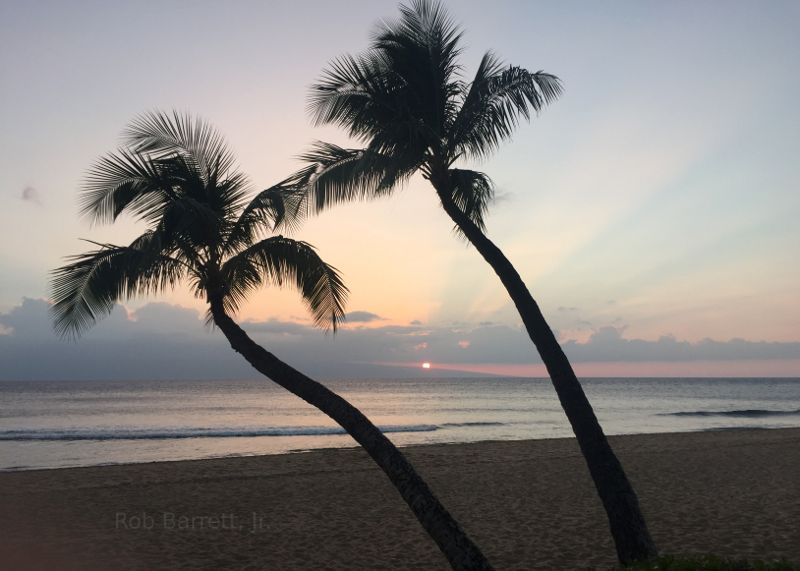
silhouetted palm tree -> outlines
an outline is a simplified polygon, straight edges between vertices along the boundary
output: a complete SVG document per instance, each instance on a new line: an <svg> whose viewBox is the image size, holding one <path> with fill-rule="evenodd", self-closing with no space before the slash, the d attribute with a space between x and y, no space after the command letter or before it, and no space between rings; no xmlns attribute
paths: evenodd
<svg viewBox="0 0 800 571"><path fill-rule="evenodd" d="M336 269L326 264L309 244L280 236L265 237L283 220L286 206L280 184L249 199L246 178L234 169L232 156L219 134L202 121L179 115L148 114L133 122L127 133L127 146L99 160L89 174L82 195L82 211L95 222L112 222L125 212L147 224L147 230L127 247L96 243L99 249L74 257L68 264L52 272L53 310L56 329L62 335L77 336L114 307L118 301L162 291L188 279L196 297L204 298L209 307L207 318L224 333L233 349L244 357L255 369L317 408L341 425L369 454L384 471L455 569L491 569L489 563L433 494L401 452L361 412L337 394L278 359L256 343L229 317L252 290L267 284L296 286L318 325L335 328L341 319L347 291Z"/></svg>
<svg viewBox="0 0 800 571"><path fill-rule="evenodd" d="M626 562L654 555L656 550L639 507L637 496L612 450L572 368L521 277L500 249L485 236L484 216L493 197L493 184L485 173L453 167L458 160L486 157L511 135L517 123L556 99L563 89L558 77L503 64L490 52L484 55L472 81L464 81L458 61L461 33L439 3L419 0L402 7L399 21L381 23L368 50L357 56L346 55L333 61L312 89L309 107L316 125L332 124L342 127L365 148L351 149L318 141L302 158L309 165L295 175L291 182L304 191L306 205L294 204L300 216L308 209L317 212L336 203L387 195L418 171L433 185L443 207L456 226L497 273L516 306L528 332L546 366L583 453L608 516L620 561Z"/></svg>

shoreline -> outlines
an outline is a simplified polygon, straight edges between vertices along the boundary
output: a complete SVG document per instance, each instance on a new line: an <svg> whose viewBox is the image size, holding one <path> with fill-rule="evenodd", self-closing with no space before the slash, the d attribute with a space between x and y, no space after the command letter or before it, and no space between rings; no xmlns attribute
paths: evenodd
<svg viewBox="0 0 800 571"><path fill-rule="evenodd" d="M445 561L382 473L359 448L330 448L298 453L65 468L8 471L0 473L0 535L0 560L17 569L102 569L114 565L122 570L173 567L208 568L254 566L285 569L347 568L448 569ZM800 428L786 428L642 434L609 437L636 489L656 542L664 553L715 553L722 556L800 559ZM603 513L574 438L417 445L402 448L445 505L472 536L498 569L578 570L592 565L601 571L614 565L614 551Z"/></svg>
<svg viewBox="0 0 800 571"><path fill-rule="evenodd" d="M172 464L188 462L209 461L217 461L240 458L261 458L281 456L291 456L303 454L341 450L358 450L362 448L356 443L346 446L332 446L316 448L303 448L293 449L281 452L258 454L235 454L173 460L154 460L113 462L93 464L84 464L65 466L41 467L23 467L0 468L0 474L9 473L32 472L120 466L137 466L159 464ZM796 427L744 427L733 426L698 429L691 429L667 432L648 432L606 435L611 440L624 437L691 434L712 432L765 431L800 430L800 426ZM454 442L445 442L414 444L394 444L401 450L416 448L443 447L466 445L512 442L518 443L531 442L575 440L574 435L566 437L562 436L542 438L510 439L494 439Z"/></svg>

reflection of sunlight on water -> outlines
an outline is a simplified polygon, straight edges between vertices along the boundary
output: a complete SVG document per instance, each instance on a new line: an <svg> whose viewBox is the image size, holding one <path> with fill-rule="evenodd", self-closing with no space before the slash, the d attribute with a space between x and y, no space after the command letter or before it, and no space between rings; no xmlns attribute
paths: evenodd
<svg viewBox="0 0 800 571"><path fill-rule="evenodd" d="M0 383L0 395L7 404L0 413L0 468L37 467L171 460L238 455L269 454L317 448L357 446L347 434L313 434L338 429L334 422L313 407L276 386L260 381L244 382L34 383ZM326 383L364 411L376 425L390 428L389 438L399 445L557 437L572 435L549 381L528 379L428 379L385 381L353 380ZM723 415L673 415L677 412L759 409L800 410L800 381L784 380L665 379L585 380L584 386L606 431L610 434L656 432L756 426L800 426L800 413L758 418ZM51 438L54 433L64 440L23 440L20 436ZM109 438L105 440L68 440L76 435ZM136 433L137 440L116 439L126 431ZM253 436L265 430L270 436ZM229 437L214 437L215 431ZM212 436L193 437L204 432Z"/></svg>

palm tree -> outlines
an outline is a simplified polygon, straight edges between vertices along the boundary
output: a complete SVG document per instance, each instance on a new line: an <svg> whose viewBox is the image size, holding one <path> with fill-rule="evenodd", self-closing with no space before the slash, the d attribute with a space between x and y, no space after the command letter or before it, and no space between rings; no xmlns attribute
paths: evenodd
<svg viewBox="0 0 800 571"><path fill-rule="evenodd" d="M308 164L290 179L298 192L304 196L305 204L293 204L297 213L318 212L337 203L388 195L419 171L430 182L459 233L468 240L492 267L510 295L548 371L585 458L607 515L619 558L624 563L657 554L641 512L636 495L605 436L569 362L522 279L506 256L485 234L484 217L494 195L492 181L485 173L453 167L460 160L486 157L510 136L521 118L528 119L562 93L562 82L551 74L505 65L491 52L484 54L472 81L463 81L459 61L461 32L438 2L416 0L409 6L400 6L400 20L380 23L368 50L357 56L347 55L334 60L311 90L309 108L315 125L333 124L343 128L364 147L357 150L319 142L300 158Z"/></svg>
<svg viewBox="0 0 800 571"><path fill-rule="evenodd" d="M152 113L133 121L127 132L127 146L100 159L91 170L82 193L82 212L96 222L113 222L124 212L145 223L148 229L127 246L99 244L96 250L73 257L68 264L53 271L52 279L54 327L61 335L75 337L93 325L98 318L110 312L117 301L163 291L187 279L196 297L205 299L208 305L207 321L220 329L230 343L255 369L328 415L344 428L368 453L390 479L422 525L438 545L454 569L491 569L491 565L435 496L401 452L367 417L343 398L282 361L253 341L230 316L251 291L266 284L294 286L299 290L317 325L335 328L342 318L347 291L337 270L324 262L309 244L280 236L262 237L284 220L287 204L280 185L267 189L248 201L248 185L245 177L234 169L232 156L220 134L203 122L187 116Z"/></svg>

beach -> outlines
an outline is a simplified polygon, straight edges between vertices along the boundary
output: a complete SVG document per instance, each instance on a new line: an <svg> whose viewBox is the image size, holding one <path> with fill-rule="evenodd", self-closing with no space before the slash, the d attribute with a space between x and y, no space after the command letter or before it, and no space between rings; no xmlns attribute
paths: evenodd
<svg viewBox="0 0 800 571"><path fill-rule="evenodd" d="M9 569L447 569L447 563L385 477L360 449L332 449L293 454L8 472L0 473L0 561ZM734 430L610 437L636 489L653 535L663 553L715 553L729 557L800 559L800 429ZM413 446L403 449L437 494L498 569L578 570L588 567L607 569L616 562L603 511L574 438Z"/></svg>

